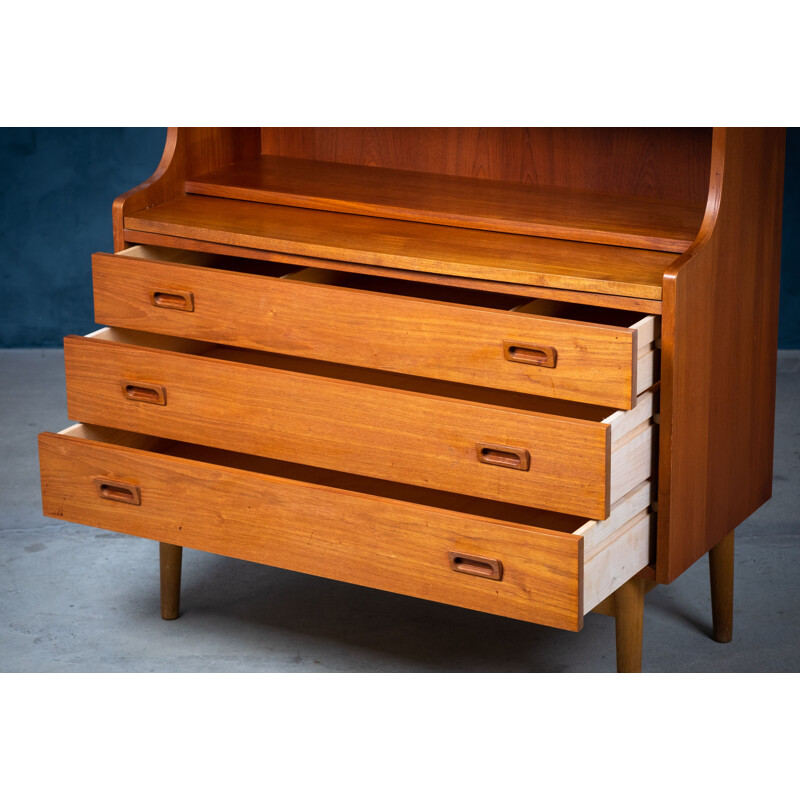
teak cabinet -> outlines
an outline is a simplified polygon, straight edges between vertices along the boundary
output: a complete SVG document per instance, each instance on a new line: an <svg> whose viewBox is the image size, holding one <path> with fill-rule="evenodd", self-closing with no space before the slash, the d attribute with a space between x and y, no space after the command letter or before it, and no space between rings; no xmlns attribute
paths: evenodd
<svg viewBox="0 0 800 800"><path fill-rule="evenodd" d="M113 203L114 253L93 256L95 312L101 331L65 340L68 409L79 425L39 436L44 514L161 541L162 616L176 618L183 546L576 631L590 610L616 615L618 670L641 669L643 598L648 587L672 581L709 551L715 637L727 642L732 628L733 530L771 496L783 155L782 129L207 128L170 130L161 163L152 177Z"/></svg>

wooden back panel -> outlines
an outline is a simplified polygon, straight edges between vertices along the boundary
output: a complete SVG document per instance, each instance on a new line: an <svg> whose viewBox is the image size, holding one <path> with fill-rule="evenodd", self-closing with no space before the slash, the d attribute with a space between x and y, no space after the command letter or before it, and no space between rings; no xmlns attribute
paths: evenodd
<svg viewBox="0 0 800 800"><path fill-rule="evenodd" d="M551 186L704 203L708 192L711 145L711 128L517 128L261 128L261 154L488 179L528 185Z"/></svg>

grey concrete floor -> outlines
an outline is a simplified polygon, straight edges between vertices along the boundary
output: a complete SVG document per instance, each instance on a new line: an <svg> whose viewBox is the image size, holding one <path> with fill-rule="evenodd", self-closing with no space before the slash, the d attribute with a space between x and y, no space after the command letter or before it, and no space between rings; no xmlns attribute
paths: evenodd
<svg viewBox="0 0 800 800"><path fill-rule="evenodd" d="M44 518L41 513L36 436L42 430L57 431L67 426L62 350L0 350L0 672L609 672L615 669L613 619L590 614L581 633L571 633L194 551L184 551L182 617L166 623L159 616L158 546L155 542ZM707 559L702 559L671 585L659 587L646 598L643 669L649 672L745 672L800 671L800 353L783 351L779 359L774 498L737 529L734 640L725 646L711 640Z"/></svg>

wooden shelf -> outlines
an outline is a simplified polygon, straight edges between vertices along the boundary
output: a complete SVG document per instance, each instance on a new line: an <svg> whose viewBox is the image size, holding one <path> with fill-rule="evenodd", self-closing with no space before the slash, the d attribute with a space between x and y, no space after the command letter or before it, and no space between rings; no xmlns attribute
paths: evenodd
<svg viewBox="0 0 800 800"><path fill-rule="evenodd" d="M124 216L124 229L221 244L415 271L611 295L660 300L663 273L677 257L672 253L451 227L390 219L375 219L364 216L213 197L189 195Z"/></svg>
<svg viewBox="0 0 800 800"><path fill-rule="evenodd" d="M689 247L699 230L704 210L702 205L630 195L618 195L554 187L539 187L517 183L273 156L248 159L185 182L187 193L241 200L501 232L681 253Z"/></svg>

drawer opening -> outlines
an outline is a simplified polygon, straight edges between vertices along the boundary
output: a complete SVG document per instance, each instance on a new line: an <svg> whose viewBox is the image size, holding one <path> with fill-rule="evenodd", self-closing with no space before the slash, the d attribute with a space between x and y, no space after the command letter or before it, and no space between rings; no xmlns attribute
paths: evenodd
<svg viewBox="0 0 800 800"><path fill-rule="evenodd" d="M187 266L208 268L223 271L232 271L254 275L277 278L297 270L297 267L277 262L231 256L222 254L150 245L134 245L116 254L120 256Z"/></svg>
<svg viewBox="0 0 800 800"><path fill-rule="evenodd" d="M188 266L195 266L351 290L496 310L620 327L632 327L654 317L636 311L587 305L526 297L432 283L314 267L304 267L292 264L149 245L134 245L116 255ZM646 342L643 337L644 331L639 338L640 345L652 342L652 337Z"/></svg>

